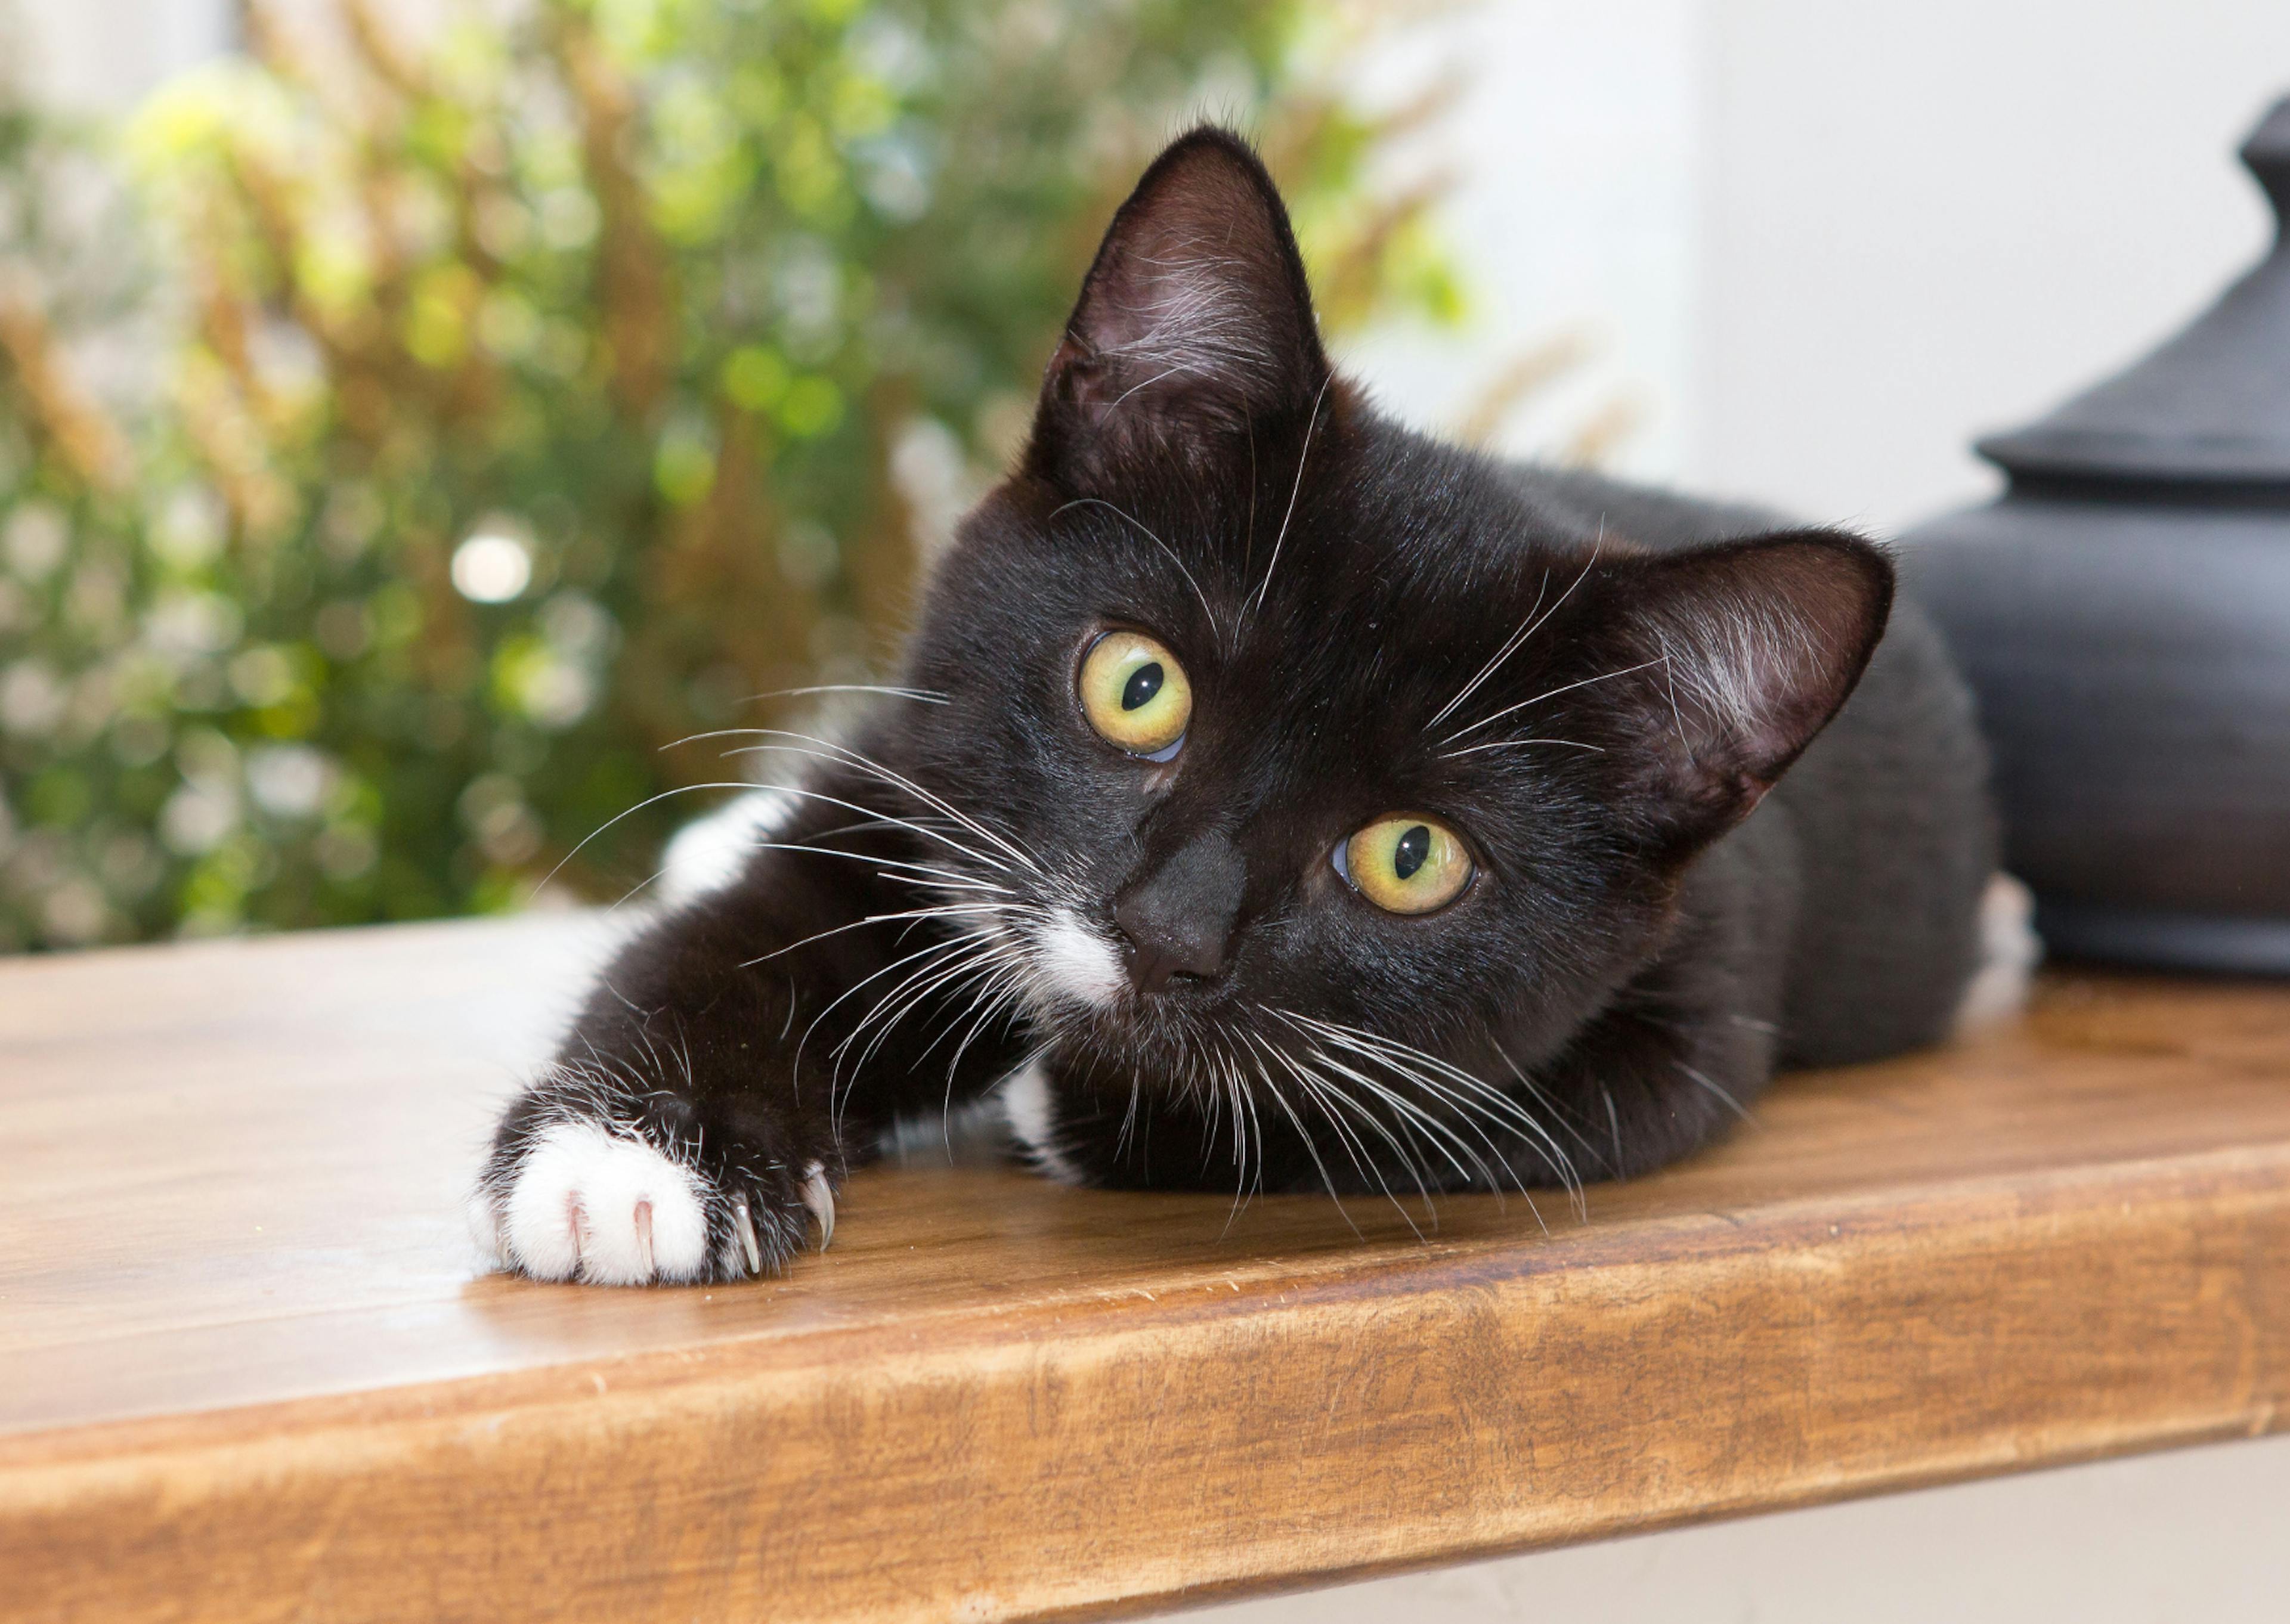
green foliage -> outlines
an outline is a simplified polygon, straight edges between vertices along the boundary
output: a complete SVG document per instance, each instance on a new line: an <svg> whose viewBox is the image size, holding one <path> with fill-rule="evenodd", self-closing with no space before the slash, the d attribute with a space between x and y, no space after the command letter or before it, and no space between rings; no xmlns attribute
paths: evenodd
<svg viewBox="0 0 2290 1624"><path fill-rule="evenodd" d="M538 4L508 28L468 12L413 51L361 0L341 0L328 28L296 35L250 5L250 53L171 84L100 144L68 141L0 86L0 947L403 918L516 906L547 874L578 895L614 895L644 876L667 828L693 808L671 794L738 773L694 733L770 719L778 689L861 678L886 660L926 553L1023 432L1033 384L1102 222L1142 161L1196 108L1245 119L1298 195L1299 218L1339 325L1397 300L1438 314L1455 299L1411 198L1378 205L1358 185L1381 131L1319 89L1290 6L1264 0L607 0ZM133 222L56 206L61 176L91 166L142 204ZM142 364L98 404L84 360L125 350Z"/></svg>

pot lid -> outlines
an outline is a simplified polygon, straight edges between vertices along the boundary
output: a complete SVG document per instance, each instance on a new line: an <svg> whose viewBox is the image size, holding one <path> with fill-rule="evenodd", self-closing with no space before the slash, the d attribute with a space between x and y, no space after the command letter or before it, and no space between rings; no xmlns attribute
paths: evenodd
<svg viewBox="0 0 2290 1624"><path fill-rule="evenodd" d="M2290 493L2290 97L2276 104L2242 147L2239 156L2264 190L2276 214L2277 236L2272 253L2235 284L2194 323L2143 359L2025 428L1982 439L1975 449L2020 481L2262 487Z"/></svg>

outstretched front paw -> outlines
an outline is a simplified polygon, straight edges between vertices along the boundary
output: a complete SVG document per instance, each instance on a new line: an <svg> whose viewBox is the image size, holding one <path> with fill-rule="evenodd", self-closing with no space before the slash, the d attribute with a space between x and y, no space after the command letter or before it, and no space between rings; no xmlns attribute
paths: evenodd
<svg viewBox="0 0 2290 1624"><path fill-rule="evenodd" d="M519 1101L506 1116L468 1205L473 1236L496 1265L543 1280L628 1284L735 1280L777 1270L803 1246L814 1223L822 1250L833 1236L835 1185L823 1158L791 1163L743 1155L719 1137L677 1138L644 1121L567 1112L543 1090Z"/></svg>

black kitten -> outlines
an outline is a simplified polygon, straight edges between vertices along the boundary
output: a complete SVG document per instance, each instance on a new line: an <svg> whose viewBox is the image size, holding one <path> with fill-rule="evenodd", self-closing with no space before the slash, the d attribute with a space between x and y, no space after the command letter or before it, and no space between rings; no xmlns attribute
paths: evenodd
<svg viewBox="0 0 2290 1624"><path fill-rule="evenodd" d="M612 964L555 1064L506 1112L477 1195L479 1229L504 1262L537 1276L612 1282L731 1278L781 1267L894 1122L1001 1091L1019 1139L1045 1172L1085 1184L1389 1194L1550 1185L1641 1173L1710 1140L1782 1065L1854 1061L1940 1038L1977 967L1981 898L1996 860L1982 755L1966 693L1924 620L1894 606L1892 564L1868 541L1591 478L1505 466L1391 424L1328 367L1281 199L1240 140L1203 129L1167 149L1115 219L1052 362L1022 466L971 515L931 588L901 690L845 742L769 732L758 748L808 760L734 877L662 915Z"/></svg>

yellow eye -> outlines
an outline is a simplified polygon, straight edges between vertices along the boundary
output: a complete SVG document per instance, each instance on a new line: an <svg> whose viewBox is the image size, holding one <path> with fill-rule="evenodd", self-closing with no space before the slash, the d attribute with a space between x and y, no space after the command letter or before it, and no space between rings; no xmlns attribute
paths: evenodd
<svg viewBox="0 0 2290 1624"><path fill-rule="evenodd" d="M1084 660L1077 684L1086 717L1100 735L1125 752L1154 759L1168 759L1182 738L1190 720L1192 703L1188 677L1173 654L1159 642L1138 633L1114 630L1097 638Z"/></svg>
<svg viewBox="0 0 2290 1624"><path fill-rule="evenodd" d="M1335 865L1348 881L1378 908L1403 915L1424 914L1442 906L1461 893L1474 875L1474 865L1460 837L1438 820L1412 813L1388 814L1359 830L1337 850Z"/></svg>

